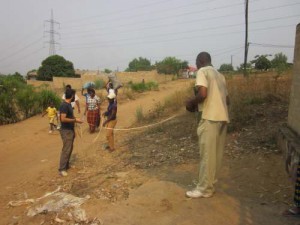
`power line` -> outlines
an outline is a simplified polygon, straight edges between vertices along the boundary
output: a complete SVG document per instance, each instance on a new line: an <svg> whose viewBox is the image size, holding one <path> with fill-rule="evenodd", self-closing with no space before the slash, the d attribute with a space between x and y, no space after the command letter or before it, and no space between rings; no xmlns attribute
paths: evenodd
<svg viewBox="0 0 300 225"><path fill-rule="evenodd" d="M28 33L24 36L18 36L18 37L15 42L12 42L14 43L10 45L5 48L5 47L1 49L2 53L4 51L10 50L8 49L14 48L22 43L21 40L23 40L23 41L27 39L29 37L35 36L33 37L35 37L37 32L42 28L42 25L39 26L35 29L32 31Z"/></svg>
<svg viewBox="0 0 300 225"><path fill-rule="evenodd" d="M243 23L239 23L237 24L233 24L225 26L224 25L220 26L204 28L201 29L201 32L205 31L222 29L232 27L240 26L244 25ZM271 18L269 19L259 20L251 22L251 24L264 22L271 21L286 19L290 18L299 17L300 15L300 14L298 15L294 15L281 17ZM172 35L181 34L183 33L183 31L178 31L180 32L176 32L166 33L157 35L148 35L147 38L159 37ZM199 32L199 31L194 29L192 30L188 30L184 31L184 33L188 33L189 34L197 32ZM116 40L118 41L135 40L131 38L126 38L124 39ZM93 43L89 42L88 44L96 44L100 42ZM97 37L97 35L94 35L94 37ZM139 40L139 38L135 38L138 40ZM101 43L103 43L102 41Z"/></svg>
<svg viewBox="0 0 300 225"><path fill-rule="evenodd" d="M242 23L237 23L239 24L235 24L224 26L218 26L214 27L202 28L201 31L217 30L221 28L222 29L230 27L241 26L244 24ZM290 16L280 17L275 18L260 20L252 22L253 23L259 23L267 21L272 21L284 19L293 17L297 17L300 16L300 15L294 15ZM157 35L158 34L152 35L148 35L147 38L152 38L166 36L174 35L183 33L182 31L178 31L180 32L174 32L161 34ZM123 38L125 39L114 40L118 42L119 41L136 40L140 40L140 38ZM185 34L188 33L190 36L190 34L196 32L200 32L197 30L192 29L194 30L184 31L184 35ZM100 44L99 42L93 42L95 43L88 42L90 43L83 43L83 45L86 44L92 45L96 44ZM101 44L106 44L105 43L105 42L101 42ZM111 41L107 42L106 43L111 43Z"/></svg>
<svg viewBox="0 0 300 225"><path fill-rule="evenodd" d="M264 47L268 47L273 48L271 47L276 48L294 48L294 46L290 45L282 45L268 44L257 43L249 42L249 44L256 46Z"/></svg>
<svg viewBox="0 0 300 225"><path fill-rule="evenodd" d="M34 45L43 39L43 37L41 37L37 39L29 44L18 50L9 55L6 56L0 59L0 62L4 61L11 57L16 55L28 48Z"/></svg>
<svg viewBox="0 0 300 225"><path fill-rule="evenodd" d="M106 15L118 14L124 12L126 12L139 9L144 8L146 8L152 5L155 5L160 4L165 2L169 2L173 0L168 0L162 1L160 0L160 1L144 5L138 7L134 7L130 9L122 10L111 12L104 13L100 15L91 16L78 19L66 21L65 23L74 23L74 22L78 23L80 21L86 20L92 18L102 17Z"/></svg>
<svg viewBox="0 0 300 225"><path fill-rule="evenodd" d="M162 21L169 18L177 18L181 16L184 16L194 14L205 13L216 10L217 9L222 9L229 8L235 5L241 5L244 3L236 3L238 4L233 4L225 6L209 9L198 11L193 11L195 12L190 11L182 14L178 14L164 17L163 18L159 18L151 19L151 22L158 21ZM253 10L249 10L249 12L254 13L275 9L277 9L291 6L300 5L299 1L298 3L287 4L259 9ZM123 24L116 26L114 26L114 28L127 27L139 24L146 24L144 23L148 21L140 21L136 22ZM225 17L225 16L217 16L208 18L207 17L195 20L194 19L195 22L200 21L205 21L213 19ZM91 23L89 24L80 25L77 27L83 27L85 28L90 25L96 25L100 23ZM228 17L239 15L241 15L244 13L237 13L235 14L226 15L227 18ZM168 26L172 25L171 23L167 25L163 25L151 26L152 27L157 27ZM100 29L100 28L95 29L94 27L93 29L83 32L95 32L95 30ZM73 33L74 32L68 32L69 35ZM76 30L75 33L79 33L77 32L81 30ZM174 25L178 25L177 21ZM101 28L104 29L106 28L105 26ZM64 28L68 30L68 27ZM107 22L112 22L108 20ZM102 24L103 20L102 22L99 24ZM182 24L182 21L181 23L178 24ZM259 0L258 0L256 1L261 1ZM120 20L121 19L117 20L120 21ZM110 24L108 23L107 23L105 24Z"/></svg>
<svg viewBox="0 0 300 225"><path fill-rule="evenodd" d="M19 62L23 60L28 59L28 56L30 56L44 49L43 47L38 49L37 49L27 54L16 59L12 62L3 66L1 66L1 68L5 68L10 66L14 64L17 60Z"/></svg>
<svg viewBox="0 0 300 225"><path fill-rule="evenodd" d="M213 7L209 9L205 9L194 11L190 11L174 15L165 16L157 18L157 17L152 18L151 21L151 22L160 21L176 17L176 18L180 17L184 17L188 15L194 14L205 13L221 9L231 8L235 6L239 6L243 4L243 3L238 2L240 3L231 4L223 6ZM132 25L143 24L148 21L142 20L144 21L140 21L132 23L124 24L117 27L131 26ZM88 25L87 24L85 24L76 26L77 27L86 27ZM104 22L111 22L115 20L107 20L105 21L101 21L101 25ZM140 15L144 15L144 13L142 14L133 16L133 17L130 18L139 17ZM89 25L96 25L100 23L98 23L90 23ZM115 21L119 21L123 18L120 18ZM253 0L256 1L262 1L260 0ZM173 9L171 8L167 9L169 10ZM210 2L209 0L208 2ZM127 18L128 20L128 17Z"/></svg>
<svg viewBox="0 0 300 225"><path fill-rule="evenodd" d="M199 35L191 37L191 36L184 38L176 38L164 40L154 41L146 41L148 42L143 41L143 43L134 42L132 43L125 43L127 46L130 45L146 44L153 43L162 43L176 41L190 40L192 39L204 37L211 37L211 34L206 34L208 35ZM92 48L111 47L122 47L125 45L108 44L110 45L100 45L84 46L78 47L80 46L74 47L67 47L63 48L63 50L72 49L81 49ZM276 26L271 27L254 29L251 30L252 32L266 30L281 28L288 27L294 27L295 25L296 24L292 24L288 25ZM237 34L243 33L245 31L237 31L233 32L227 32L213 34L216 36L228 35Z"/></svg>
<svg viewBox="0 0 300 225"><path fill-rule="evenodd" d="M120 34L121 33L129 33L143 30L156 28L163 27L168 27L173 24L161 25L162 24L158 25L144 27L140 29L126 29L125 31L121 32L122 31L106 32L106 33L101 30L96 29L92 29L87 31L80 32L83 33L93 33L93 37L95 37L95 32L99 31L100 33L101 31L101 36L116 33ZM184 21L182 22L176 23L176 26L180 25L178 24L183 24L202 21L209 21L213 19L224 18L226 18L234 16L244 14L242 13L235 13L237 14L224 15L207 18L208 17L195 20ZM295 3L293 4L289 4L273 7L266 8L250 11L251 13L255 13L259 12L264 11L275 9L283 8L284 7L296 5L300 4L300 3ZM90 37L90 35L86 34L81 35L76 35L72 34L74 32L68 32L67 35L68 37L70 34L71 38L82 37ZM130 23L132 24L128 24L117 26L119 27L128 26L136 24L135 22L134 24ZM296 16L292 16L280 17L283 18L291 18L299 15L294 15ZM78 34L79 30L75 32Z"/></svg>

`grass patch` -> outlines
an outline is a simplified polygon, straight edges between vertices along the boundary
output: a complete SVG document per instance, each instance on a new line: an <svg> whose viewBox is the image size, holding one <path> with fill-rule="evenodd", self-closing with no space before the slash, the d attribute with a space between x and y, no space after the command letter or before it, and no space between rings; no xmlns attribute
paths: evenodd
<svg viewBox="0 0 300 225"><path fill-rule="evenodd" d="M291 80L291 76L284 76L277 80L270 76L263 77L254 77L244 78L238 77L230 79L227 79L227 83L230 100L229 114L231 121L229 125L229 130L231 131L240 129L251 122L255 121L256 117L256 113L253 109L253 105L259 105L267 103L274 101L288 101L290 92Z"/></svg>
<svg viewBox="0 0 300 225"><path fill-rule="evenodd" d="M143 109L142 106L139 106L136 110L136 116L137 122L139 122L143 121L145 117L143 113Z"/></svg>
<svg viewBox="0 0 300 225"><path fill-rule="evenodd" d="M136 92L143 92L153 90L159 90L159 86L157 82L151 81L149 82L143 82L137 83L129 82L128 84L131 89Z"/></svg>

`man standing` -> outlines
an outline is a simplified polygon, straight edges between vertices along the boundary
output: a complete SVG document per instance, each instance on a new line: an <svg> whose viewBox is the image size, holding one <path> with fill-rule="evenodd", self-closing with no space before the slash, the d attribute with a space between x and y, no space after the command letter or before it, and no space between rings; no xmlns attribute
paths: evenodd
<svg viewBox="0 0 300 225"><path fill-rule="evenodd" d="M73 113L73 109L71 105L71 103L74 97L74 90L70 89L67 89L65 93L65 99L62 103L60 107L60 114L61 128L60 132L63 143L63 146L60 158L60 162L59 169L60 175L64 176L68 176L67 171L69 168L69 162L73 149L74 137L75 139L74 124L77 123L82 123L82 122L79 118L75 118Z"/></svg>
<svg viewBox="0 0 300 225"><path fill-rule="evenodd" d="M72 89L71 85L67 84L69 85L66 85L66 90L70 89L73 90L74 94L74 99L72 99L71 104L73 109L74 109L76 104L78 111L79 115L81 111L80 108L79 97L77 95L75 90L73 89ZM66 99L65 94L63 94L62 99L64 100Z"/></svg>
<svg viewBox="0 0 300 225"><path fill-rule="evenodd" d="M186 105L187 109L194 108L199 104L201 104L202 118L198 125L197 131L200 154L200 163L198 184L194 190L186 192L186 196L191 198L210 197L215 193L214 185L217 181L217 178L220 171L225 143L227 128L227 124L229 121L227 105L229 102L227 92L225 77L212 67L210 54L206 52L202 52L197 55L196 63L198 70L195 85L198 91L196 96L188 101Z"/></svg>

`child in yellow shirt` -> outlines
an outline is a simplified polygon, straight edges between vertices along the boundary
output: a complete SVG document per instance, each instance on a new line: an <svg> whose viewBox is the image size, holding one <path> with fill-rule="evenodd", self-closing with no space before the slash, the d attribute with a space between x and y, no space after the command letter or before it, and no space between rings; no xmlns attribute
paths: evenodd
<svg viewBox="0 0 300 225"><path fill-rule="evenodd" d="M55 117L58 122L57 110L54 106L53 102L50 102L49 106L42 115L43 118L46 114L48 114L50 129L49 128L49 133L52 133L56 127L56 125L54 123Z"/></svg>

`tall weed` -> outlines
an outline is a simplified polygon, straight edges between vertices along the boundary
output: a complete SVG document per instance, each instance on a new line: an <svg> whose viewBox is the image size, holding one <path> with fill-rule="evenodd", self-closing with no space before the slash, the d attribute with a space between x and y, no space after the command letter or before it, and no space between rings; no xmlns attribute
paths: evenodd
<svg viewBox="0 0 300 225"><path fill-rule="evenodd" d="M253 76L248 78L236 77L231 79L227 79L227 84L230 100L229 113L231 120L229 127L230 130L234 130L239 129L248 123L253 118L255 118L255 112L253 112L253 105L266 103L275 99L283 101L288 101L289 97L291 82L291 76L284 76L277 80L276 80L271 76Z"/></svg>

